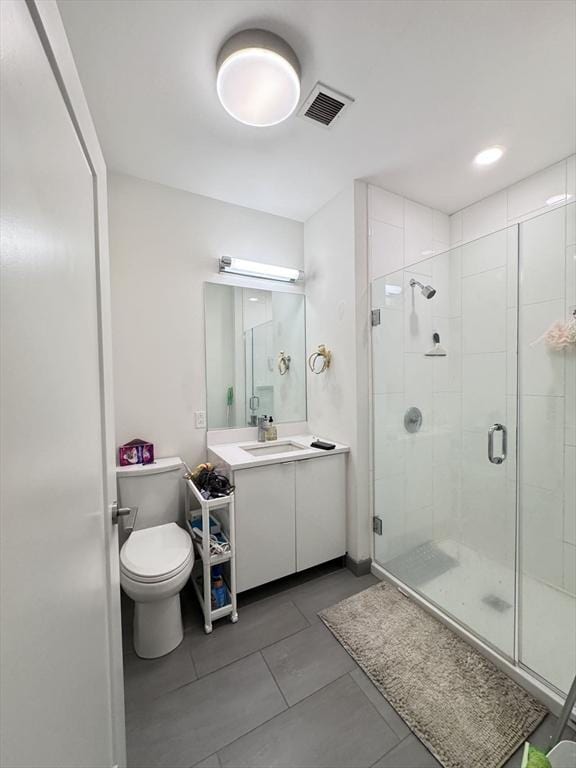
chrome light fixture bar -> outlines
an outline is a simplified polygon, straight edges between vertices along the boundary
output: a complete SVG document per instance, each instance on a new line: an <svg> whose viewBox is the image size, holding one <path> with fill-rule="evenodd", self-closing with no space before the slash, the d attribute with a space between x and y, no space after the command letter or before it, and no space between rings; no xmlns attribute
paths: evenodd
<svg viewBox="0 0 576 768"><path fill-rule="evenodd" d="M303 279L303 272L297 269L262 263L228 256L220 257L219 266L219 271L248 277L294 283Z"/></svg>

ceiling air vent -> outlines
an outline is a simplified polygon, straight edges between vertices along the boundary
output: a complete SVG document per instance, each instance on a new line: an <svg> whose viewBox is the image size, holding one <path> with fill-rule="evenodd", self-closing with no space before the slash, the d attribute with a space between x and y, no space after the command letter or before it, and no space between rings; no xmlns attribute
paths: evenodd
<svg viewBox="0 0 576 768"><path fill-rule="evenodd" d="M321 83L317 83L299 111L300 116L318 123L326 127L331 127L340 117L348 106L353 103L353 99L330 88Z"/></svg>

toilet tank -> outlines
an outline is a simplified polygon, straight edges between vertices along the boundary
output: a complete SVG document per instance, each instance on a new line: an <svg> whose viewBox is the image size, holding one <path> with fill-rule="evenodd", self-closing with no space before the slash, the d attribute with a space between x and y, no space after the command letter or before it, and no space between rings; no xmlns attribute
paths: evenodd
<svg viewBox="0 0 576 768"><path fill-rule="evenodd" d="M153 464L117 467L118 502L120 507L138 507L135 530L143 529L171 522L184 522L184 485L182 478L186 469L178 456L171 458L159 458Z"/></svg>

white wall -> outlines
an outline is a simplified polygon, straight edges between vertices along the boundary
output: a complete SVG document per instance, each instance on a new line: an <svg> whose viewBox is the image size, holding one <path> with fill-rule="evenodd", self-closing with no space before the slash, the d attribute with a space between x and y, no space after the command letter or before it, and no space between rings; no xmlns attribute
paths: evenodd
<svg viewBox="0 0 576 768"><path fill-rule="evenodd" d="M308 356L323 343L333 352L331 366L324 374L308 376L308 421L313 434L348 444L351 450L348 460L348 506L347 541L349 554L357 561L370 557L368 483L367 451L368 439L368 423L363 426L358 417L359 404L362 399L366 405L366 396L358 390L357 369L361 352L358 345L357 292L365 280L357 281L356 204L356 186L352 183L304 224L304 242L307 304L306 308Z"/></svg>
<svg viewBox="0 0 576 768"><path fill-rule="evenodd" d="M309 376L308 393L309 421L312 430L350 445L348 488L348 552L355 560L363 560L371 555L371 502L373 471L371 464L371 406L370 352L371 334L369 325L370 281L389 272L412 264L447 248L449 239L449 221L446 215L375 187L357 181L345 189L304 224L307 306L307 341L309 354L320 343L325 343L333 352L333 365L326 374Z"/></svg>
<svg viewBox="0 0 576 768"><path fill-rule="evenodd" d="M369 240L369 267L371 280L407 267L445 250L449 247L449 217L445 214L394 194L370 184L368 196Z"/></svg>
<svg viewBox="0 0 576 768"><path fill-rule="evenodd" d="M134 437L149 439L155 444L157 456L179 455L194 465L205 458L205 430L194 428L194 411L206 409L203 303L203 283L217 275L217 257L225 254L303 269L303 227L301 223L122 175L111 175L109 183L109 198L116 421L116 440L118 445Z"/></svg>
<svg viewBox="0 0 576 768"><path fill-rule="evenodd" d="M571 201L576 200L576 154L567 159L546 168L497 193L481 200L453 214L450 218L450 246L458 245L549 211L554 207L562 206L567 201L560 199L556 205L550 204L554 197L572 195Z"/></svg>

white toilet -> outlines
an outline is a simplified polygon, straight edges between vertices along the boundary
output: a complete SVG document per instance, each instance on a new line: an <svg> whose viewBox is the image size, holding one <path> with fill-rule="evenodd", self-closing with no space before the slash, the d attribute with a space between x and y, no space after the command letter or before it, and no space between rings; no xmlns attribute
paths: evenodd
<svg viewBox="0 0 576 768"><path fill-rule="evenodd" d="M179 593L189 578L194 562L193 544L189 534L177 524L183 518L183 463L179 457L159 459L153 464L117 467L119 507L139 507L134 530L123 545L120 554L120 579L123 590L135 602L134 625L134 646L136 654L143 658L156 658L167 654L179 645L183 638L183 631Z"/></svg>

